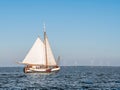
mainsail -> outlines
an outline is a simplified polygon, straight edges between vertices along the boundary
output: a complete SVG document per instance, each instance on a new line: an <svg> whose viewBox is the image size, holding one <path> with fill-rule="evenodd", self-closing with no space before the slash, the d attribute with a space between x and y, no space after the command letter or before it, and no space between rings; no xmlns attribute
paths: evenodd
<svg viewBox="0 0 120 90"><path fill-rule="evenodd" d="M47 57L47 65L49 66L53 66L57 65L53 54L48 40L47 35L45 39L46 43L46 47Z"/></svg>
<svg viewBox="0 0 120 90"><path fill-rule="evenodd" d="M45 65L46 64L45 55L45 45L44 44L39 37L38 37L31 49L25 58L22 63L32 64L36 64Z"/></svg>

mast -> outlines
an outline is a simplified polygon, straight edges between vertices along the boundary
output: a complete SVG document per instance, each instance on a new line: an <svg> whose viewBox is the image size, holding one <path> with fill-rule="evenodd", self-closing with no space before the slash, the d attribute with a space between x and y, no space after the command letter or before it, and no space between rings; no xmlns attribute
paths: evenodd
<svg viewBox="0 0 120 90"><path fill-rule="evenodd" d="M43 28L44 32L44 40L45 48L45 52L46 64L46 69L48 66L47 54L46 41L46 32L45 23Z"/></svg>

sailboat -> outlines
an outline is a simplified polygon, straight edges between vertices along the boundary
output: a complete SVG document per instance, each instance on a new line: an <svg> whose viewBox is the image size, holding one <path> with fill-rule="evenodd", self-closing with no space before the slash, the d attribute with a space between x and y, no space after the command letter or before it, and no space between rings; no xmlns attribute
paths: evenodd
<svg viewBox="0 0 120 90"><path fill-rule="evenodd" d="M38 37L30 50L24 59L24 60L20 63L25 64L24 71L26 73L38 73L36 72L41 73L45 73L58 72L60 70L60 66L58 66L58 64L55 59L51 48L50 45L50 43L49 43L45 28L45 24L44 27L44 38L43 42L40 38L41 37Z"/></svg>

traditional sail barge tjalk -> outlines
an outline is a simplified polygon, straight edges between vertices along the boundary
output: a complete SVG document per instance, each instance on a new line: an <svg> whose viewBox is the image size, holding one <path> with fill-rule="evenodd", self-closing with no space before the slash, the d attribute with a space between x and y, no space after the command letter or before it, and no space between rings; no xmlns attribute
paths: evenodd
<svg viewBox="0 0 120 90"><path fill-rule="evenodd" d="M49 43L48 38L46 34L45 28L45 24L44 27L44 41L41 40L40 37L38 37L34 44L26 56L22 63L23 64L27 65L24 67L24 72L27 73L38 73L36 72L41 73L47 73L56 72L60 70L60 68L57 63L54 57Z"/></svg>

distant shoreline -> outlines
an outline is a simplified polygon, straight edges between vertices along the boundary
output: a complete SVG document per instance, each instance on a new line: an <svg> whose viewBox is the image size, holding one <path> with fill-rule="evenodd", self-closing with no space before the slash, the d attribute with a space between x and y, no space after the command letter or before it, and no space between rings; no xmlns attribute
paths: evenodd
<svg viewBox="0 0 120 90"><path fill-rule="evenodd" d="M63 67L120 67L120 66L60 66ZM24 68L24 66L0 66L0 68Z"/></svg>

